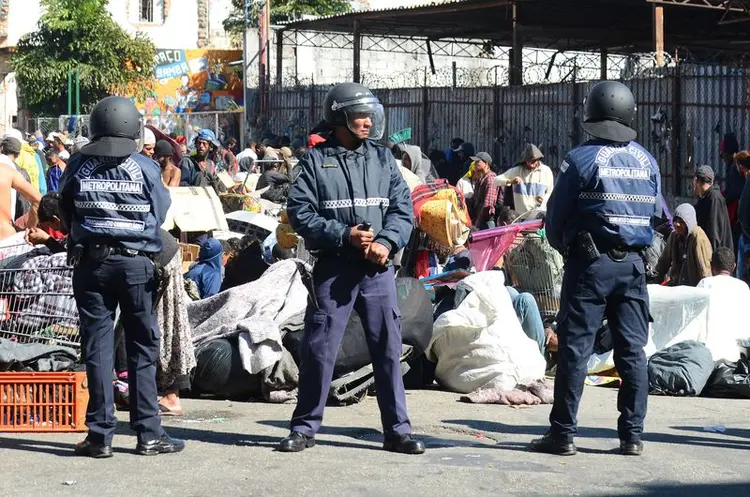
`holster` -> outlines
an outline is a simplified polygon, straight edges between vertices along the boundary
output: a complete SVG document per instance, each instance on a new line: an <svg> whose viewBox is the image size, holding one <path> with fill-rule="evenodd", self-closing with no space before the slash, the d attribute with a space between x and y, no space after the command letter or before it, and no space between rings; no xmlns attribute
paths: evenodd
<svg viewBox="0 0 750 497"><path fill-rule="evenodd" d="M68 250L67 255L67 264L70 266L75 267L79 265L83 257L84 251L84 245L77 244Z"/></svg>

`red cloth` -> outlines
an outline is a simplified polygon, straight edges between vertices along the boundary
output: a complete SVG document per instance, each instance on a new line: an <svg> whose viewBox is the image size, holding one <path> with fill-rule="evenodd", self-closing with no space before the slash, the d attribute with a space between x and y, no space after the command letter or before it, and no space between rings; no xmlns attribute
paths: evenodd
<svg viewBox="0 0 750 497"><path fill-rule="evenodd" d="M43 228L44 231L54 239L57 240L61 240L65 238L65 235L61 232L48 227L47 228Z"/></svg>
<svg viewBox="0 0 750 497"><path fill-rule="evenodd" d="M317 134L311 134L308 138L308 145L307 143L308 148L312 148L321 143L323 143L327 140L321 136Z"/></svg>
<svg viewBox="0 0 750 497"><path fill-rule="evenodd" d="M737 216L739 204L739 201L735 201L727 205L730 223L730 226L734 226L737 220Z"/></svg>

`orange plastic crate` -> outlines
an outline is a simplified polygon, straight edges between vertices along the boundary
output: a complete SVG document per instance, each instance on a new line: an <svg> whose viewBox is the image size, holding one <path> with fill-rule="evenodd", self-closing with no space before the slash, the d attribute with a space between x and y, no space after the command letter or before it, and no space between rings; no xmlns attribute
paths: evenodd
<svg viewBox="0 0 750 497"><path fill-rule="evenodd" d="M66 372L62 373L42 372L23 373L15 372L0 373L0 432L86 432L85 415L89 396L88 392L85 372Z"/></svg>

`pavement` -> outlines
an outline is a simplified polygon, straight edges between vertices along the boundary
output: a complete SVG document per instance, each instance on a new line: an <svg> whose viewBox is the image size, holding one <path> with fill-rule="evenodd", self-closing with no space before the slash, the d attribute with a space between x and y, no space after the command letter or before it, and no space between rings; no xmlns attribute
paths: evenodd
<svg viewBox="0 0 750 497"><path fill-rule="evenodd" d="M518 408L460 403L456 394L433 390L407 391L407 400L415 432L425 440L429 451L423 456L408 456L383 452L379 414L374 397L354 406L328 408L316 447L295 455L273 451L277 441L288 433L288 421L294 406L212 400L183 400L186 417L167 419L164 423L170 435L187 439L185 452L148 458L134 455L135 437L128 427L126 413L119 413L120 424L115 442L115 457L103 461L72 457L72 446L84 436L80 434L0 434L0 496L305 496L619 496L658 496L703 497L750 496L750 400L650 397L645 453L641 458L616 455L616 389L586 387L580 413L579 454L570 458L528 452L527 442L546 431L549 406Z"/></svg>

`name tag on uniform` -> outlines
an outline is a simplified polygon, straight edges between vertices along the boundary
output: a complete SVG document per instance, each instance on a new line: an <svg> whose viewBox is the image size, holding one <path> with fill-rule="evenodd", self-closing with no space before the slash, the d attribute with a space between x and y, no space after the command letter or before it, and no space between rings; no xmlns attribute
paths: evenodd
<svg viewBox="0 0 750 497"><path fill-rule="evenodd" d="M338 164L335 159L331 158L326 158L325 160L324 158L324 163L322 164L322 168L338 168Z"/></svg>

